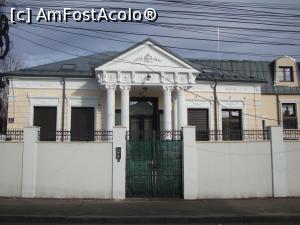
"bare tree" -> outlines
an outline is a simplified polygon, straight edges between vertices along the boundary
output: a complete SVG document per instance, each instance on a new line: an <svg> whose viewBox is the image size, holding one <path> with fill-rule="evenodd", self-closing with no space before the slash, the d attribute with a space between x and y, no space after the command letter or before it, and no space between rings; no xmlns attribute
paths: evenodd
<svg viewBox="0 0 300 225"><path fill-rule="evenodd" d="M0 74L6 74L6 75L12 72L20 69L23 68L24 64L23 58L18 54L16 53L14 49L11 49L5 59L0 61Z"/></svg>
<svg viewBox="0 0 300 225"><path fill-rule="evenodd" d="M2 8L4 6L5 0L0 0L0 13Z"/></svg>

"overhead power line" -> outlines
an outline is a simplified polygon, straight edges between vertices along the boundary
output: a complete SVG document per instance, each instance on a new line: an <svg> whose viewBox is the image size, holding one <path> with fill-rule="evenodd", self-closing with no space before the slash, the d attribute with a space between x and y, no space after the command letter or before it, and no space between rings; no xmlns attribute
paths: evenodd
<svg viewBox="0 0 300 225"><path fill-rule="evenodd" d="M204 52L217 53L219 52L223 54L245 55L248 56L267 57L278 57L278 55L265 53L265 54L247 52L247 53L232 51L219 51L206 49L194 48L190 48L175 46L167 45L163 45L161 46L166 47L172 49L177 49L193 51L200 52ZM53 30L60 32L63 32L69 34L74 34L82 36L87 36L92 37L95 35L88 35L76 32L67 31L65 30L60 30L52 27L64 28L73 29L82 31L83 30L93 31L96 32L101 31L99 32L104 32L103 30L95 29L90 29L86 28L80 29L82 28L76 27L56 26L41 24L33 24L30 26L37 26L37 27L46 29ZM113 41L123 42L128 43L136 43L135 41L119 40L108 38L103 37L103 39L107 39ZM291 55L294 57L300 57L300 55ZM148 36L146 35L142 35L146 37ZM107 32L111 33L108 31L107 31ZM182 39L185 40L185 38Z"/></svg>
<svg viewBox="0 0 300 225"><path fill-rule="evenodd" d="M71 44L63 41L57 40L48 36L47 36L40 34L35 33L31 31L30 32L22 29L21 28L13 27L13 28L29 34L37 36L41 38L46 39L62 44L78 49L86 51L92 53L96 54L100 54L104 56L110 57L112 57L104 53L100 53L96 51L81 47L80 46ZM235 73L243 72L246 70L240 70L234 69L236 70L230 70L222 68L220 68L217 66L213 66L205 64L202 64L202 66L206 68L210 68L215 69L219 71L223 71ZM169 67L171 66L152 65L154 66L166 68L186 68L184 67L176 66ZM81 55L71 53L64 51L63 53L70 55L75 56L81 57ZM250 71L253 72L268 72L264 70L256 70L254 71ZM103 39L103 37L97 36L91 36L98 39L100 38ZM132 41L129 43L136 44L136 41ZM86 56L84 57L92 58L94 58L90 56ZM148 44L144 44L142 45L148 46ZM43 45L43 47L48 47L44 45ZM240 74L241 76L243 75L241 74Z"/></svg>
<svg viewBox="0 0 300 225"><path fill-rule="evenodd" d="M117 60L120 61L133 64L140 64L151 70L153 72L157 74L167 81L174 83L167 78L166 78L159 72L154 70L148 65L142 63L138 63L129 61L122 59L117 58L119 57L115 57L109 56L112 60L113 61ZM274 121L278 121L278 120L271 118L266 117L257 115L253 115L248 113L242 112L241 114L245 116L257 118L265 120ZM38 45L43 47L48 48L55 51L59 51L57 49L41 44L28 39L14 33L14 35L27 41ZM188 90L186 90L182 87L176 84L172 84L176 87L183 89L183 90L196 96L197 97L201 98L208 101L212 101L211 99L204 97L192 91ZM225 109L229 109L229 108L223 105L218 101L217 100L218 105ZM64 52L66 51L60 51L67 54L71 54L76 56L76 54L68 53ZM85 56L89 58L91 57Z"/></svg>

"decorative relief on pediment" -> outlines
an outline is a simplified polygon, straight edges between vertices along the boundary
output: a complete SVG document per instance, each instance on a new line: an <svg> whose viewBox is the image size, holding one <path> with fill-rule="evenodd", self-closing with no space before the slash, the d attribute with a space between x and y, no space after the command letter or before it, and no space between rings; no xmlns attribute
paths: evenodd
<svg viewBox="0 0 300 225"><path fill-rule="evenodd" d="M130 71L104 71L96 74L96 76L98 83L103 84L107 83L112 84L112 83L119 84L123 84L121 83L127 84L131 83L142 84L168 84L177 83L181 85L189 84L193 84L190 80L190 74L188 73L165 72L148 72L140 71L142 72Z"/></svg>
<svg viewBox="0 0 300 225"><path fill-rule="evenodd" d="M149 64L158 63L162 62L162 60L156 57L154 57L148 53L146 55L142 56L140 56L133 61L136 62Z"/></svg>
<svg viewBox="0 0 300 225"><path fill-rule="evenodd" d="M161 77L162 82L165 83L170 83L174 82L174 74L166 73Z"/></svg>
<svg viewBox="0 0 300 225"><path fill-rule="evenodd" d="M116 73L108 72L107 75L107 81L110 82L116 82L117 80L117 74Z"/></svg>
<svg viewBox="0 0 300 225"><path fill-rule="evenodd" d="M188 82L187 77L187 75L178 75L178 82L181 83L187 83Z"/></svg>
<svg viewBox="0 0 300 225"><path fill-rule="evenodd" d="M108 80L111 81L115 80L115 75L113 74L109 74L108 76Z"/></svg>
<svg viewBox="0 0 300 225"><path fill-rule="evenodd" d="M160 74L154 73L142 73L141 75L140 73L141 79L141 81L147 83L160 83Z"/></svg>
<svg viewBox="0 0 300 225"><path fill-rule="evenodd" d="M121 78L120 81L123 82L130 82L131 78L131 76L130 72L124 72L121 74Z"/></svg>

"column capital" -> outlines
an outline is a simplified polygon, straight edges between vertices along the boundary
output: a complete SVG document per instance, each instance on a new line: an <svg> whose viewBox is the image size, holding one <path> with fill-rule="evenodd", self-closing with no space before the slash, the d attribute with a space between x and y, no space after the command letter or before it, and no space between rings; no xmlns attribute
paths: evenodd
<svg viewBox="0 0 300 225"><path fill-rule="evenodd" d="M114 90L115 92L116 88L116 85L110 84L106 84L105 86L106 90Z"/></svg>
<svg viewBox="0 0 300 225"><path fill-rule="evenodd" d="M177 92L178 93L182 93L188 89L186 86L176 86L176 88L175 88Z"/></svg>
<svg viewBox="0 0 300 225"><path fill-rule="evenodd" d="M172 86L162 86L163 91L172 91L174 87Z"/></svg>
<svg viewBox="0 0 300 225"><path fill-rule="evenodd" d="M131 86L129 85L120 85L119 87L122 93L123 92L129 92L131 88Z"/></svg>

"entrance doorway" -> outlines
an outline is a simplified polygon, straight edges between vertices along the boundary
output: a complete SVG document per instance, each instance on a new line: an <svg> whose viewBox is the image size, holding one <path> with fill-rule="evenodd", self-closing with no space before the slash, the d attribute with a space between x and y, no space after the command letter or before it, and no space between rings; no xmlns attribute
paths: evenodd
<svg viewBox="0 0 300 225"><path fill-rule="evenodd" d="M160 129L158 104L158 100L159 99L155 98L143 97L145 98L131 98L130 101L130 126L129 130L130 130L132 134L137 133L145 135L151 135L153 131L156 131Z"/></svg>
<svg viewBox="0 0 300 225"><path fill-rule="evenodd" d="M130 102L130 128L127 134L126 174L126 197L182 197L182 159L181 136L181 131L160 131L160 123L158 106L158 102L157 98L132 98Z"/></svg>

